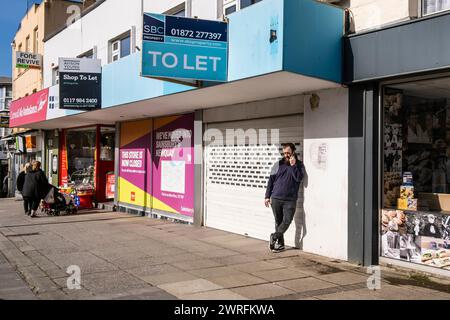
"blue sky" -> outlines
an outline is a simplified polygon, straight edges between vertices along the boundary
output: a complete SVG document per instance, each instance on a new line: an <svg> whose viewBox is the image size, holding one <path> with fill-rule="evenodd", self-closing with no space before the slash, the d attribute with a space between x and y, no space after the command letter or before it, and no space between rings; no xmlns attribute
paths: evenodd
<svg viewBox="0 0 450 320"><path fill-rule="evenodd" d="M12 62L11 53L11 47L10 45L18 28L20 22L23 16L25 15L27 7L27 1L30 5L33 3L40 3L42 0L0 0L0 76L11 76L11 66Z"/></svg>

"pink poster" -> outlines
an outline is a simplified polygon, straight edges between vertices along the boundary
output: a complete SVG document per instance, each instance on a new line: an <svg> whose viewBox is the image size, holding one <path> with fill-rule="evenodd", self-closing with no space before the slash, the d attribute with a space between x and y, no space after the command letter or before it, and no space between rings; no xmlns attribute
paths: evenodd
<svg viewBox="0 0 450 320"><path fill-rule="evenodd" d="M187 115L159 118L154 120L153 141L153 188L152 192L153 200L153 208L178 214L190 217L194 217L194 114L187 114Z"/></svg>
<svg viewBox="0 0 450 320"><path fill-rule="evenodd" d="M10 109L10 127L19 127L28 124L43 121L45 121L47 113L49 89L48 88L34 94L12 102Z"/></svg>

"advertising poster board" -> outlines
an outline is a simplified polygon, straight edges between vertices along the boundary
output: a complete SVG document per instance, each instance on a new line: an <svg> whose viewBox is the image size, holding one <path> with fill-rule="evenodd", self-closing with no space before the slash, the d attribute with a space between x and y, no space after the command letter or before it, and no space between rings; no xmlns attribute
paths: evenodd
<svg viewBox="0 0 450 320"><path fill-rule="evenodd" d="M152 170L151 153L152 131L152 119L121 123L119 170L118 186L119 190L119 202L122 204L130 205L134 208L144 210L151 207L151 178Z"/></svg>
<svg viewBox="0 0 450 320"><path fill-rule="evenodd" d="M228 59L228 24L220 21L213 21L149 13L144 13L144 18L142 61L142 76L149 77L170 78L192 80L219 81L227 81Z"/></svg>
<svg viewBox="0 0 450 320"><path fill-rule="evenodd" d="M194 114L189 114L185 115L160 118L154 119L153 142L153 207L155 209L178 214L189 217L194 217L194 126Z"/></svg>
<svg viewBox="0 0 450 320"><path fill-rule="evenodd" d="M65 109L84 110L86 111L100 109L101 107L101 81L102 77L101 72L101 60L97 59L77 58L59 58L59 109Z"/></svg>

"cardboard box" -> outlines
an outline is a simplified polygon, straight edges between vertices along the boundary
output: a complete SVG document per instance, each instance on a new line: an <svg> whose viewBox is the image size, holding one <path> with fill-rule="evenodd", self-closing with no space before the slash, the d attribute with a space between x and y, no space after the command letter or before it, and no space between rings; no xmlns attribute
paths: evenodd
<svg viewBox="0 0 450 320"><path fill-rule="evenodd" d="M427 193L419 193L418 197L421 208L423 207L429 209L427 210L436 211L450 211L450 194Z"/></svg>
<svg viewBox="0 0 450 320"><path fill-rule="evenodd" d="M414 186L408 185L404 185L400 186L400 198L403 199L413 199L414 197Z"/></svg>

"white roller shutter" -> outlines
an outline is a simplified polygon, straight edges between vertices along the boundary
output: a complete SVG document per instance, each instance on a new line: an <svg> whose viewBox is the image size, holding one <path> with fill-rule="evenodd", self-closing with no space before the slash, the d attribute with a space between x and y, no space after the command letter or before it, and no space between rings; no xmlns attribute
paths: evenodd
<svg viewBox="0 0 450 320"><path fill-rule="evenodd" d="M270 135L271 129L279 129L279 143L291 142L296 144L299 156L303 161L303 114L289 115L291 116L240 121L208 124L207 135L216 135L220 130L225 138L227 129L238 129L249 130L250 135L257 133L261 129L268 129L268 143L249 144L247 140L245 145L218 143L216 138L216 143L206 147L206 174L205 225L211 227L260 239L268 240L269 236L274 230L274 220L272 211L264 206L264 199L268 178L273 164L281 158L280 145L271 145ZM301 231L296 229L296 224L300 226L300 220L303 215L301 205L304 192L300 190L300 194L296 216L297 223L293 222L285 237L287 245L294 246L296 235L298 240ZM207 137L210 142L211 137Z"/></svg>

